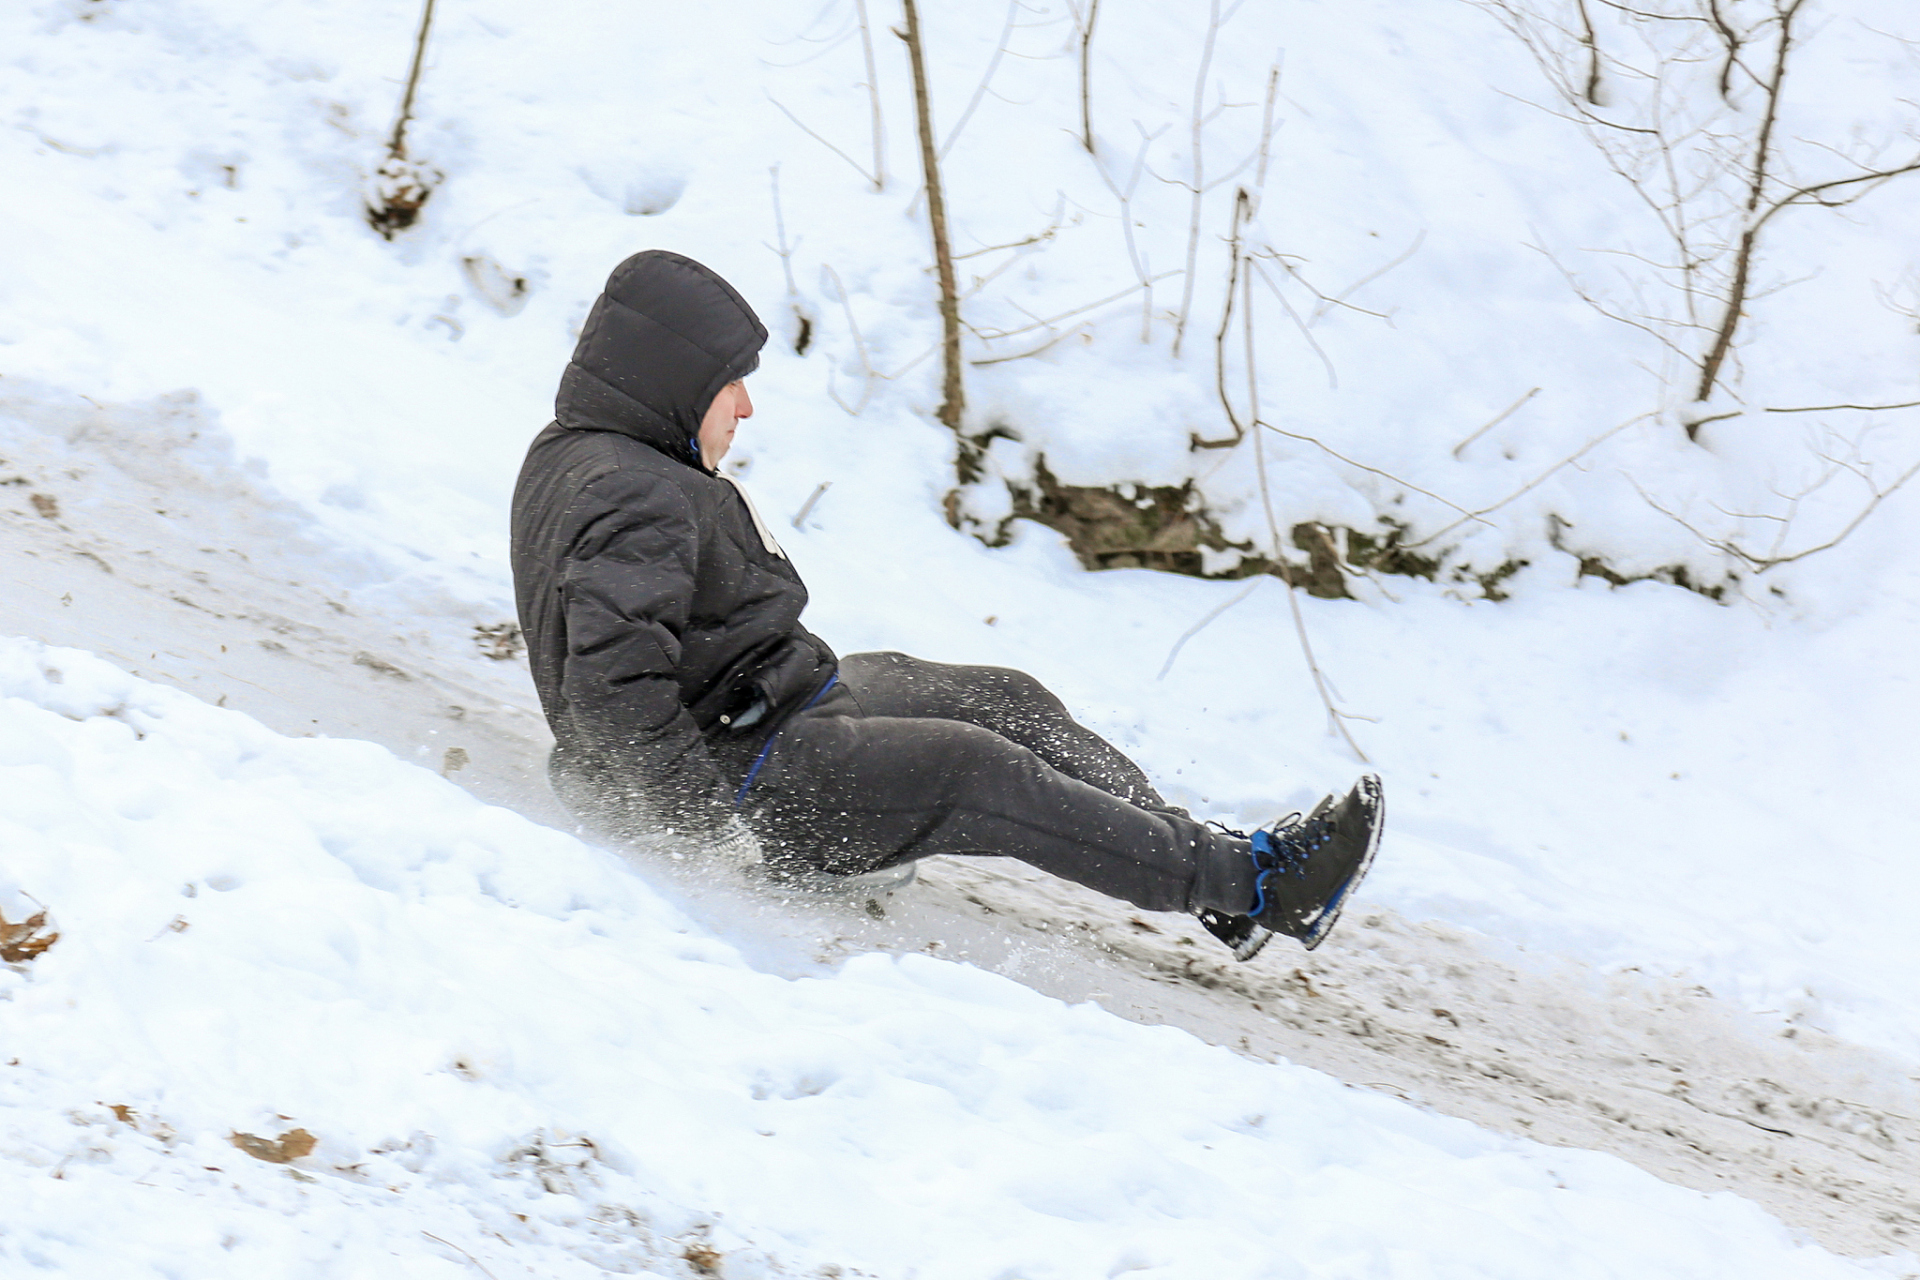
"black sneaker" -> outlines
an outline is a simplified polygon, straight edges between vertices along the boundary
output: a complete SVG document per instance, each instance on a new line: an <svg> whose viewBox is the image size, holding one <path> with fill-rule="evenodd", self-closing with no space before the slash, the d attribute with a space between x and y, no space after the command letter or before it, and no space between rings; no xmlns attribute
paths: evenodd
<svg viewBox="0 0 1920 1280"><path fill-rule="evenodd" d="M1229 947L1235 960L1243 962L1255 958L1273 936L1273 930L1262 926L1246 915L1231 914L1205 907L1195 914L1206 930Z"/></svg>
<svg viewBox="0 0 1920 1280"><path fill-rule="evenodd" d="M1296 814L1250 836L1256 871L1256 901L1247 916L1253 925L1289 935L1312 951L1325 939L1350 895L1365 875L1378 850L1383 826L1383 797L1380 779L1371 773L1360 778L1344 798L1325 797L1305 819Z"/></svg>

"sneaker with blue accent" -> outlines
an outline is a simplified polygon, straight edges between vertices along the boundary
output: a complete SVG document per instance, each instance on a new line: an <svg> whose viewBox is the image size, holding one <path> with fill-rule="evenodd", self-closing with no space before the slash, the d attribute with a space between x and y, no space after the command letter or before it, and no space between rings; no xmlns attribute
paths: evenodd
<svg viewBox="0 0 1920 1280"><path fill-rule="evenodd" d="M1384 811L1382 784L1376 774L1362 776L1344 797L1327 796L1304 818L1297 813L1249 837L1255 866L1255 902L1246 917L1253 925L1292 936L1312 951L1325 938L1379 851Z"/></svg>
<svg viewBox="0 0 1920 1280"><path fill-rule="evenodd" d="M1245 962L1256 957L1274 935L1273 930L1263 927L1244 914L1233 914L1209 908L1204 908L1195 913L1205 929L1229 948L1235 960Z"/></svg>

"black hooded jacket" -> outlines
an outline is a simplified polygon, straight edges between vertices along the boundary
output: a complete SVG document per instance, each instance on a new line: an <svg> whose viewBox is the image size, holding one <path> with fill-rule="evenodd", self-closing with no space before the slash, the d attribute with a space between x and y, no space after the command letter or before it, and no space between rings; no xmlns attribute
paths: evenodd
<svg viewBox="0 0 1920 1280"><path fill-rule="evenodd" d="M519 477L512 508L512 560L520 620L528 642L533 678L557 742L552 767L557 788L577 813L625 835L663 827L698 836L717 834L732 810L738 722L748 718L757 741L823 687L837 668L832 650L798 624L807 590L732 482L701 465L697 444L698 426L719 390L754 369L768 333L739 293L705 266L674 253L647 250L619 264L592 309L557 393L556 420L534 439Z"/></svg>

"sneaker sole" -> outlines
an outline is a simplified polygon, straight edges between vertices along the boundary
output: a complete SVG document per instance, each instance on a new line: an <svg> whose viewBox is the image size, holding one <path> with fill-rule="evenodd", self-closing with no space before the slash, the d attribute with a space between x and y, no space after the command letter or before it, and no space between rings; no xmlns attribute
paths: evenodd
<svg viewBox="0 0 1920 1280"><path fill-rule="evenodd" d="M1333 896L1308 935L1299 939L1306 950L1315 950L1327 936L1338 919L1348 899L1367 874L1378 852L1384 829L1384 800L1382 783L1378 775L1370 774L1361 776L1352 791L1360 793L1369 813L1370 825L1367 846L1359 863Z"/></svg>

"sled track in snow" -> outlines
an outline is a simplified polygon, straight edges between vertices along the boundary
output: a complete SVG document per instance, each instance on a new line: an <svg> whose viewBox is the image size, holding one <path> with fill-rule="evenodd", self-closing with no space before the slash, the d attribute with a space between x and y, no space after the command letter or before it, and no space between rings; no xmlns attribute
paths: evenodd
<svg viewBox="0 0 1920 1280"><path fill-rule="evenodd" d="M1168 1024L1255 1058L1284 1058L1504 1133L1615 1154L1673 1183L1746 1196L1831 1250L1859 1257L1920 1248L1920 1069L1804 1027L1766 1023L1694 987L1634 972L1604 976L1573 962L1529 954L1477 934L1356 904L1326 946L1310 955L1279 940L1254 962L1240 966L1186 917L1139 913L1019 865L983 860L935 860L911 891L883 902L775 901L704 883L664 860L648 866L689 913L773 970L798 973L867 949L919 950L981 965L1071 1002L1091 999L1134 1021ZM314 534L304 516L213 457L184 458L218 435L184 402L113 411L47 396L0 398L0 631L94 651L146 677L250 714L282 733L367 738L449 775L479 796L548 822L564 822L543 784L546 737L522 662L490 659L475 627L508 620L419 611L392 585L350 586L381 577Z"/></svg>

